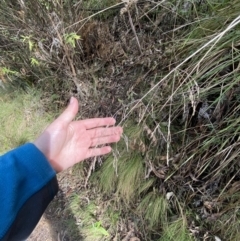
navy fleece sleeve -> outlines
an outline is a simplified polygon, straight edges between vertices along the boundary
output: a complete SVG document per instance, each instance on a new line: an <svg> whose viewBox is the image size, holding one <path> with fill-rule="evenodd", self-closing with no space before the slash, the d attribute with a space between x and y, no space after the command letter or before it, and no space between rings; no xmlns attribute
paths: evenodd
<svg viewBox="0 0 240 241"><path fill-rule="evenodd" d="M30 143L15 149L0 157L0 241L4 241L25 240L37 223L48 204L53 198L58 191L58 187L56 179L56 174L45 157L33 144Z"/></svg>

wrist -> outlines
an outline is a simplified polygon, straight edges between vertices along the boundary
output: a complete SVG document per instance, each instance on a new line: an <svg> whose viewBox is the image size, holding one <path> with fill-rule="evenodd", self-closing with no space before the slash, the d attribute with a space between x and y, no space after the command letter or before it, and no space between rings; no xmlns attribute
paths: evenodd
<svg viewBox="0 0 240 241"><path fill-rule="evenodd" d="M44 143L38 139L33 142L33 143L36 147L46 158L51 166L57 173L61 171L61 167L50 157L50 151L48 145L41 144Z"/></svg>

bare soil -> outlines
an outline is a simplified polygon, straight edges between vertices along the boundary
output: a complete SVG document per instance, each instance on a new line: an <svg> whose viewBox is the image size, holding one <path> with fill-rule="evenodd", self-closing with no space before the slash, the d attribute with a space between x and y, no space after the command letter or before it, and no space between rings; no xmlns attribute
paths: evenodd
<svg viewBox="0 0 240 241"><path fill-rule="evenodd" d="M66 215L70 214L66 212L65 208L67 205L67 199L74 189L78 188L78 184L77 179L73 177L71 168L66 171L62 173L58 174L59 187L59 191L55 199L51 202L37 226L31 235L28 239L28 241L72 241L69 233L73 233L73 230L67 230L65 222L66 220ZM82 240L79 234L79 241ZM74 222L76 220L71 220ZM67 219L69 219L68 215Z"/></svg>

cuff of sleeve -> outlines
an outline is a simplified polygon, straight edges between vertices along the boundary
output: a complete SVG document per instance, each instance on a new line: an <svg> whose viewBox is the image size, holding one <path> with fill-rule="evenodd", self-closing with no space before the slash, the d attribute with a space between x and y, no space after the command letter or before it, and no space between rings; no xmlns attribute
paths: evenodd
<svg viewBox="0 0 240 241"><path fill-rule="evenodd" d="M48 177L50 178L49 179L45 181L48 182L56 173L43 153L32 143L28 143L18 148L16 153L14 149L13 152L17 154L17 156L23 156L22 160L21 165L25 165L24 166L29 173L35 173L35 175L42 180L47 178Z"/></svg>

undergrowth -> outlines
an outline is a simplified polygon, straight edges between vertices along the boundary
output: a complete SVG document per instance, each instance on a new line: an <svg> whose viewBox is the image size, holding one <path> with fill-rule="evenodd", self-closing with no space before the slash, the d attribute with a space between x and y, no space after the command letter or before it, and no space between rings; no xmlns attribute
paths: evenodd
<svg viewBox="0 0 240 241"><path fill-rule="evenodd" d="M239 219L235 213L239 213L239 202L237 198L235 202L230 200L232 195L229 191L234 187L234 193L238 193L239 171L239 97L239 35L238 16L240 4L236 1L230 4L226 1L221 4L212 2L207 13L211 15L205 20L200 19L184 30L184 36L180 31L175 31L177 41L167 53L169 59L169 71L158 79L152 87L126 111L121 122L125 127L126 133L130 128L127 120L139 113L140 117L135 125L142 127L142 138L126 134L129 138L125 150L120 152L116 167L116 162L113 158L111 167L109 158L101 168L100 183L105 191L107 187L102 177L107 177L106 172L116 173L110 191L114 190L124 200L131 200L128 195L141 204L134 207L144 213L144 222L149 224L149 228L159 228L159 222L163 227L163 237L159 240L173 240L176 236L175 231L179 232L177 236L179 240L188 240L203 238L210 240L218 238L232 240L239 233L234 227L238 225ZM139 182L135 183L131 181L131 187L125 187L134 172L130 169L127 176L120 168L124 168L124 162L132 162L133 166L138 152L139 166L134 168L136 172L143 164L141 187L148 180L155 178L143 197L139 192ZM192 11L195 16L203 15L202 10L193 4ZM185 218L183 223L182 214L189 209L195 214ZM137 148L131 148L131 142L138 143ZM226 232L224 226L229 223L229 232ZM230 225L229 220L235 218L235 224ZM153 193L159 197L155 203ZM164 225L172 222L172 226L167 224L164 232ZM131 189L136 189L133 196ZM125 193L118 192L123 188ZM216 225L215 220L219 220ZM194 228L189 228L194 224Z"/></svg>
<svg viewBox="0 0 240 241"><path fill-rule="evenodd" d="M8 82L15 86L26 88L29 84L42 89L43 96L51 109L63 106L70 95L75 95L82 103L82 116L114 116L125 131L121 142L115 146L113 154L97 166L90 179L90 186L98 186L102 193L102 200L111 200L112 205L116 205L121 213L121 228L117 229L119 240L126 240L130 237L152 240L236 240L239 235L239 112L239 68L240 64L239 53L240 40L239 17L240 4L238 0L210 1L109 1L41 1L0 1L0 17L1 31L0 42L2 46L0 69L1 86ZM97 216L84 234L92 239L92 230L104 228L110 235L103 238L110 240L115 237ZM78 193L70 203L78 219L89 220L81 214L86 212L78 200ZM88 180L93 168L86 165L84 169Z"/></svg>
<svg viewBox="0 0 240 241"><path fill-rule="evenodd" d="M98 200L92 200L94 201L87 200L89 202L86 202L86 198L84 191L80 194L73 194L70 198L68 208L71 212L76 220L80 232L85 240L109 240L110 235L116 235L117 227L117 223L119 222L120 218L119 212L112 207L107 205L102 205L98 203ZM74 239L73 232L70 237ZM67 225L70 225L67 220Z"/></svg>

